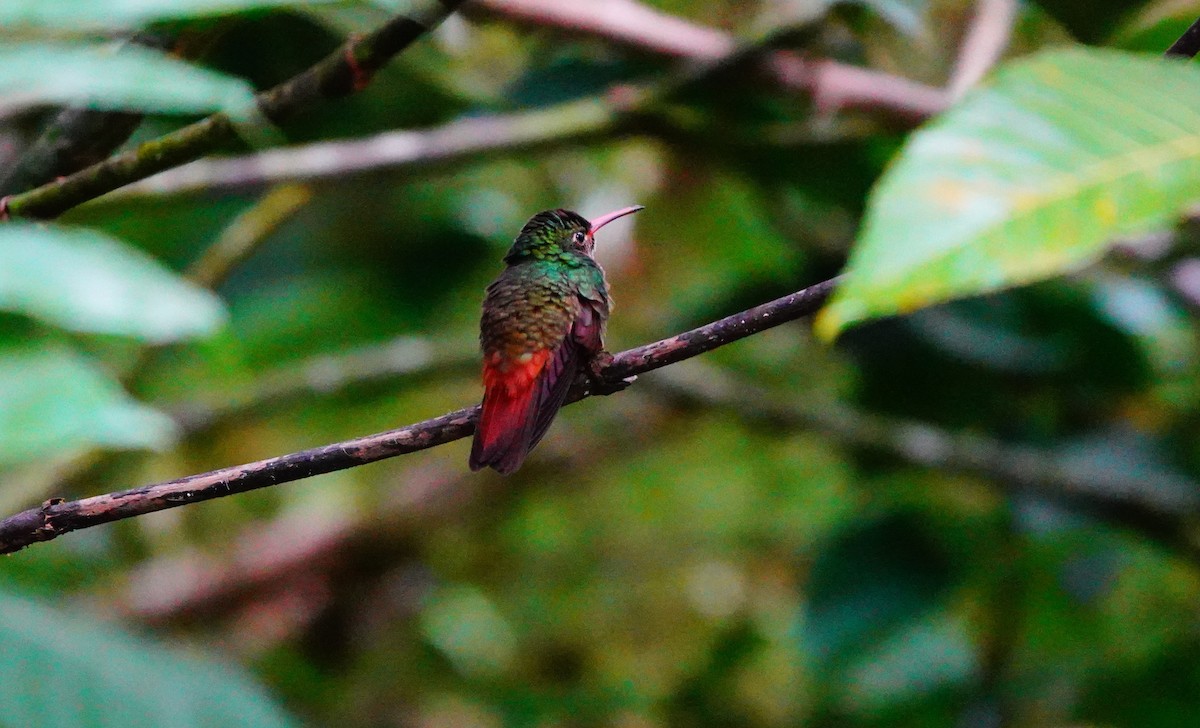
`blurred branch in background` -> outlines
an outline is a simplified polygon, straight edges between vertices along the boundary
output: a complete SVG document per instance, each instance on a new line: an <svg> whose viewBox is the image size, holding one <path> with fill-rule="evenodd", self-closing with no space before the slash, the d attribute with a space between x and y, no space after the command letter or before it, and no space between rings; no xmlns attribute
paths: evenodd
<svg viewBox="0 0 1200 728"><path fill-rule="evenodd" d="M274 187L264 193L260 199L234 219L185 271L185 276L205 288L216 289L284 223L291 218L311 200L312 192L302 185L291 184ZM136 383L164 346L144 347L128 366L123 380L128 384Z"/></svg>
<svg viewBox="0 0 1200 728"><path fill-rule="evenodd" d="M313 191L302 185L290 184L275 187L267 191L259 201L239 216L223 230L219 237L189 266L186 275L195 282L209 289L214 289L224 282L234 269L253 254L256 249L280 226L311 200Z"/></svg>
<svg viewBox="0 0 1200 728"><path fill-rule="evenodd" d="M663 13L633 0L606 2L559 3L554 0L483 0L476 5L499 15L534 24L588 34L624 45L699 62L719 60L737 52L738 42L732 35ZM944 91L911 80L830 60L805 58L793 52L779 50L768 53L762 64L774 80L784 88L811 94L819 108L826 112L846 108L892 112L916 122L939 112L949 104Z"/></svg>
<svg viewBox="0 0 1200 728"><path fill-rule="evenodd" d="M785 87L809 93L818 109L827 114L844 109L889 111L915 125L945 109L950 102L943 91L916 81L830 60L806 58L794 53L779 51L768 60L768 66L775 78Z"/></svg>
<svg viewBox="0 0 1200 728"><path fill-rule="evenodd" d="M197 549L148 562L130 574L123 609L144 621L159 622L182 618L214 608L229 608L229 602L257 590L275 590L304 573L327 572L356 541L373 539L382 531L394 536L412 522L455 509L472 496L461 472L453 473L440 466L426 466L407 470L394 490L368 514L347 509L313 509L285 515L265 525L260 524L234 537L222 558Z"/></svg>
<svg viewBox="0 0 1200 728"><path fill-rule="evenodd" d="M971 88L976 85L999 60L1009 43L1018 12L1016 0L979 0L976 5L976 13L961 46L957 62L946 86L946 94L952 100L957 101Z"/></svg>
<svg viewBox="0 0 1200 728"><path fill-rule="evenodd" d="M476 371L479 357L475 351L455 351L420 337L402 336L385 343L368 345L332 354L321 355L261 376L250 391L239 395L222 394L226 398L220 402L191 402L172 407L174 418L185 435L194 435L235 419L257 416L277 407L318 396L326 396L373 383L449 372Z"/></svg>
<svg viewBox="0 0 1200 728"><path fill-rule="evenodd" d="M119 194L167 195L293 180L317 180L377 170L404 170L478 159L489 155L571 144L593 138L647 130L636 124L639 116L654 115L654 106L683 82L690 83L741 58L741 53L733 36L670 16L631 1L569 5L538 0L493 0L482 5L500 14L575 31L587 32L617 42L705 64L699 69L688 69L664 82L639 88L620 83L598 97L526 112L462 119L431 129L388 132L364 139L315 143L232 157L197 161L131 185ZM916 123L944 109L948 102L945 92L904 78L828 60L806 58L790 51L770 51L761 67L782 87L812 95L816 107L827 113L842 109L887 111ZM751 45L744 52L760 52Z"/></svg>
<svg viewBox="0 0 1200 728"><path fill-rule="evenodd" d="M477 0L473 7L501 17L538 26L550 26L580 34L591 35L631 47L686 59L699 60L716 60L734 51L736 43L730 35L657 10L635 0L585 0L566 4L555 0Z"/></svg>
<svg viewBox="0 0 1200 728"><path fill-rule="evenodd" d="M271 150L243 156L198 161L144 180L123 190L120 195L167 195L202 190L230 188L274 182L303 180L309 181L363 172L369 170L423 168L436 164L477 158L490 154L530 149L553 144L566 144L613 132L620 117L617 105L604 98L570 103L530 112L458 120L434 129L419 131L394 131L359 140L327 142Z"/></svg>
<svg viewBox="0 0 1200 728"><path fill-rule="evenodd" d="M825 401L804 406L781 405L787 398L722 374L719 370L694 363L654 378L650 386L680 404L716 407L772 428L813 429L851 445L880 450L920 466L961 471L982 476L1011 495L1032 494L1066 504L1133 531L1200 564L1200 542L1195 538L1200 521L1200 497L1195 483L1183 479L1146 477L1144 473L1113 471L1089 459L1070 460L1048 450L1005 443L980 435L951 432L923 423L863 413L838 402Z"/></svg>
<svg viewBox="0 0 1200 728"><path fill-rule="evenodd" d="M6 217L53 218L82 203L159 172L186 163L235 141L238 132L234 123L226 114L218 113L99 163L70 176L27 192L0 199L0 208ZM414 6L413 17L401 14L367 35L352 38L326 58L285 82L256 95L257 109L268 122L279 124L318 101L339 98L361 90L384 64L438 24L461 4L463 0L422 0Z"/></svg>
<svg viewBox="0 0 1200 728"><path fill-rule="evenodd" d="M0 521L0 553L12 553L32 543L49 540L72 531L127 518L331 472L430 448L468 436L473 432L478 406L458 410L403 428L286 455L161 483L74 501L53 500ZM827 299L839 279L831 279L781 298L672 337L619 353L599 369L604 384L622 387L630 377L681 361L815 312ZM586 388L576 391L572 402L592 395Z"/></svg>
<svg viewBox="0 0 1200 728"><path fill-rule="evenodd" d="M657 93L632 94L624 86L596 99L526 113L460 120L432 130L387 132L368 139L322 143L190 164L133 186L131 194L166 194L290 180L311 180L377 169L407 168L474 158L488 154L575 142L593 136L620 132L621 123L659 98ZM538 0L505 0L486 4L490 9L522 19L591 33L629 45L718 65L738 53L734 37L624 0L616 8L606 3L567 7ZM191 161L230 142L236 132L227 118L218 114L58 182L8 199L6 211L13 216L52 217L78 204ZM945 92L917 82L828 60L809 59L788 51L773 51L763 66L782 87L809 93L822 111L852 108L889 111L917 122L944 109L949 101ZM318 80L347 74L344 49L304 74L257 97L266 118L276 122L318 98L345 94L357 87L328 90ZM362 74L386 61L372 55L370 61L357 59ZM377 33L347 45L358 57L361 46ZM314 97L309 88L315 83L322 90Z"/></svg>

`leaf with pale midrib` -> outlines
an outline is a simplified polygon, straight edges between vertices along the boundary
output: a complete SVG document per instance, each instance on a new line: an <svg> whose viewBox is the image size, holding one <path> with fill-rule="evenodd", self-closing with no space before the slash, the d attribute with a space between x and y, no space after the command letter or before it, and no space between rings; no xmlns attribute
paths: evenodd
<svg viewBox="0 0 1200 728"><path fill-rule="evenodd" d="M1169 225L1188 204L1200 199L1200 69L1188 64L1111 51L1076 49L1046 53L1013 64L997 74L995 81L913 136L871 197L863 231L848 263L848 277L817 321L821 333L830 337L851 323L1075 271L1097 259L1118 238L1145 233Z"/></svg>

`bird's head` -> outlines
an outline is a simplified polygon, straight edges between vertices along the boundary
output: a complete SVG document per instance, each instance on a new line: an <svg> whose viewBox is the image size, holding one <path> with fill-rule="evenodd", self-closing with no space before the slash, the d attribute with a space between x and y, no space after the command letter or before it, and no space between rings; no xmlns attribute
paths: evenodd
<svg viewBox="0 0 1200 728"><path fill-rule="evenodd" d="M594 233L613 220L636 212L644 208L640 204L617 210L604 215L591 222L575 212L563 209L549 210L537 213L524 225L504 259L509 264L531 259L549 259L568 258L581 254L591 257L594 249Z"/></svg>

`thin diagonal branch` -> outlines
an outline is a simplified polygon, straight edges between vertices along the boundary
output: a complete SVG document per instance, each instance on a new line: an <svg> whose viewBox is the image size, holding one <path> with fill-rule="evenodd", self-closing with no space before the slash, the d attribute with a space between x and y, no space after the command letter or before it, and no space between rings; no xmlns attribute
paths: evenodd
<svg viewBox="0 0 1200 728"><path fill-rule="evenodd" d="M946 86L946 94L953 100L958 100L968 90L977 84L999 60L1008 45L1018 12L1017 0L979 0L974 17L963 40L954 69Z"/></svg>
<svg viewBox="0 0 1200 728"><path fill-rule="evenodd" d="M233 220L217 238L189 267L185 275L194 282L209 289L216 289L228 278L232 271L245 261L283 224L292 218L312 197L312 190L300 185L290 184L273 187L263 197Z"/></svg>
<svg viewBox="0 0 1200 728"><path fill-rule="evenodd" d="M764 388L726 376L710 367L693 366L673 369L669 375L654 380L653 388L681 404L701 404L729 411L746 420L763 423L773 428L814 429L846 444L888 453L917 465L975 474L988 479L1008 494L1030 493L1075 507L1200 562L1200 540L1195 536L1200 517L1200 501L1191 480L1171 475L1123 472L1064 456L1049 449L1004 442L973 433L948 431L926 423L859 412L839 402L786 404Z"/></svg>
<svg viewBox="0 0 1200 728"><path fill-rule="evenodd" d="M733 35L664 13L634 0L590 0L565 3L560 0L480 0L475 7L521 22L565 29L575 34L583 33L628 46L702 63L718 61L736 53L739 45ZM945 109L950 99L942 90L908 79L827 59L809 59L785 49L764 55L761 66L783 88L812 95L821 109L830 110L845 108L889 112L916 124Z"/></svg>
<svg viewBox="0 0 1200 728"><path fill-rule="evenodd" d="M231 143L237 137L234 123L226 114L218 113L80 171L61 180L4 199L0 207L5 217L53 218L82 203L162 171L191 161ZM255 96L258 108L268 121L277 125L320 100L340 98L363 88L378 70L461 5L463 0L422 0L416 3L412 15L397 16L369 34L351 39L333 53L298 75Z"/></svg>
<svg viewBox="0 0 1200 728"><path fill-rule="evenodd" d="M516 21L534 25L559 27L575 33L584 33L633 47L680 58L715 60L735 50L736 43L731 36L717 29L709 28L661 11L634 0L576 0L570 3L559 0L477 0L474 6Z"/></svg>
<svg viewBox="0 0 1200 728"><path fill-rule="evenodd" d="M764 52L759 43L739 47L731 35L664 14L633 1L560 3L555 0L488 0L481 6L526 21L552 25L691 60L695 64L657 83L636 86L620 83L598 96L529 111L459 119L430 129L391 131L361 139L320 142L237 156L198 160L123 188L117 195L167 195L289 181L314 181L378 170L399 171L459 163L504 153L567 145L586 140L645 130L638 117L655 116L655 104L683 86ZM915 124L946 108L948 96L938 89L910 80L825 59L810 59L788 51L766 51L764 59L754 61L781 87L809 94L821 110L855 109L884 111Z"/></svg>
<svg viewBox="0 0 1200 728"><path fill-rule="evenodd" d="M51 540L65 533L144 514L288 482L369 463L441 445L472 434L479 407L472 406L402 428L264 460L164 482L73 501L53 500L0 521L0 553L12 553L36 542ZM839 279L835 278L676 336L619 353L600 371L605 383L617 384L629 377L675 363L815 312L832 292ZM585 388L574 393L576 401L592 394Z"/></svg>
<svg viewBox="0 0 1200 728"><path fill-rule="evenodd" d="M216 402L191 402L168 408L181 431L188 437L235 419L240 421L292 402L330 395L356 387L403 378L427 376L440 372L462 372L478 369L478 355L461 347L451 348L420 337L402 336L380 344L372 344L341 351L334 355L318 355L263 375L249 392L222 392Z"/></svg>
<svg viewBox="0 0 1200 728"><path fill-rule="evenodd" d="M427 130L386 132L363 139L314 143L264 151L256 154L199 160L141 181L120 191L118 195L165 195L287 181L312 181L376 170L426 169L434 165L545 146L567 144L613 132L621 117L620 108L606 99L592 99L561 104L538 110L457 120Z"/></svg>
<svg viewBox="0 0 1200 728"><path fill-rule="evenodd" d="M1200 51L1200 19L1197 19L1165 53L1166 57L1194 58Z"/></svg>

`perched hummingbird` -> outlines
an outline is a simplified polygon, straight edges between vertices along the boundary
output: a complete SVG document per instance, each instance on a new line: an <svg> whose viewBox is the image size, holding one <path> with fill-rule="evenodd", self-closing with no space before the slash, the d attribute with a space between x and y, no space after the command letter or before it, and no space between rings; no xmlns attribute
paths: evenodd
<svg viewBox="0 0 1200 728"><path fill-rule="evenodd" d="M641 210L643 206L632 206L611 212L591 222L572 211L560 209L539 212L524 225L504 259L507 267L487 289L481 321L480 341L483 352L483 377L485 392L469 461L472 471L489 465L502 474L514 472L545 433L565 399L577 374L603 347L603 335L610 308L608 286L603 271L593 258L594 234L610 221Z"/></svg>

